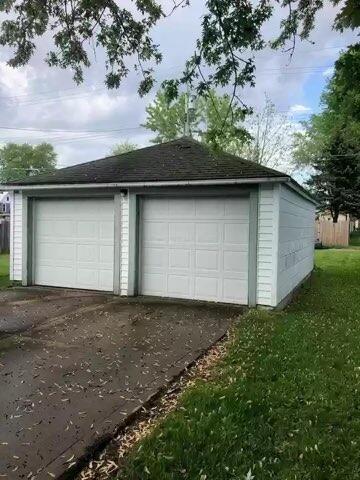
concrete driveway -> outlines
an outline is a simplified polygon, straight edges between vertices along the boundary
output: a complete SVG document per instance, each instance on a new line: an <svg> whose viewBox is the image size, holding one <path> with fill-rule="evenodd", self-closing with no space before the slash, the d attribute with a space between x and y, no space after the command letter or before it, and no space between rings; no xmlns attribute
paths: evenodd
<svg viewBox="0 0 360 480"><path fill-rule="evenodd" d="M0 478L19 479L46 479L58 477L99 442L113 433L130 415L227 331L232 319L243 311L238 307L178 301L165 301L144 298L132 300L106 295L66 290L33 288L8 290L0 293Z"/></svg>

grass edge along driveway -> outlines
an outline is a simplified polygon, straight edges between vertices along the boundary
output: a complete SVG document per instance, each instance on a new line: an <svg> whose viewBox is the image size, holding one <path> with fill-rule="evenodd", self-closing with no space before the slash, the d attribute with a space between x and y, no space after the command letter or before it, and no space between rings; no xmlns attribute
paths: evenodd
<svg viewBox="0 0 360 480"><path fill-rule="evenodd" d="M246 479L295 479L360 479L360 252L325 250L316 253L316 272L297 300L284 312L253 311L236 327L233 340L224 359L215 369L213 379L207 382L200 380L182 396L178 409L167 417L152 433L137 445L127 458L118 478L133 480L195 479L199 480Z"/></svg>
<svg viewBox="0 0 360 480"><path fill-rule="evenodd" d="M12 283L9 279L9 254L0 254L0 290L9 287Z"/></svg>

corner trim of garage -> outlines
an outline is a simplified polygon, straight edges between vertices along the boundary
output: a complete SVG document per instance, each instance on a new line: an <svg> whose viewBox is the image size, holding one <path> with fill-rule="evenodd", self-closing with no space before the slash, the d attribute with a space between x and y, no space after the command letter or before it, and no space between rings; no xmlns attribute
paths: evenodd
<svg viewBox="0 0 360 480"><path fill-rule="evenodd" d="M137 239L138 239L138 195L132 192L129 192L129 259L128 284L128 296L132 296L137 295L137 262L138 248L139 248Z"/></svg>
<svg viewBox="0 0 360 480"><path fill-rule="evenodd" d="M252 307L256 306L257 300L257 254L258 232L258 204L259 188L257 187L250 191L249 205L249 250L248 273L248 305Z"/></svg>
<svg viewBox="0 0 360 480"><path fill-rule="evenodd" d="M115 194L114 197L114 273L113 286L114 294L120 295L120 277L121 247L121 211L121 194Z"/></svg>
<svg viewBox="0 0 360 480"><path fill-rule="evenodd" d="M32 253L32 203L27 195L22 195L22 285L27 286L31 284L32 258L31 251Z"/></svg>

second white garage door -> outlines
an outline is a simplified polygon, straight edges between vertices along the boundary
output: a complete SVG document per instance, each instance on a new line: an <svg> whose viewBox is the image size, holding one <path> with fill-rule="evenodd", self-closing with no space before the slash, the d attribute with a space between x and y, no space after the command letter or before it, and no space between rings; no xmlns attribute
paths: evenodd
<svg viewBox="0 0 360 480"><path fill-rule="evenodd" d="M142 201L141 216L141 239L139 288L142 294L168 297L196 299L244 304L248 304L248 254L249 232L249 199L236 197L232 198L173 198L147 197Z"/></svg>
<svg viewBox="0 0 360 480"><path fill-rule="evenodd" d="M33 275L35 284L42 285L109 291L113 291L114 237L114 210L113 199L80 199L72 198L67 200L59 199L43 199L35 201L33 211L33 227L34 231L33 240Z"/></svg>

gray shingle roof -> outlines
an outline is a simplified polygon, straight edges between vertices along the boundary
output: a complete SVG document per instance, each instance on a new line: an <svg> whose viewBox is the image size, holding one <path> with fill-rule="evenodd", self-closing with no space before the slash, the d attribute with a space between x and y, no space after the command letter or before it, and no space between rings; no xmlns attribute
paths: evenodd
<svg viewBox="0 0 360 480"><path fill-rule="evenodd" d="M116 183L205 180L250 178L289 177L277 171L226 153L215 155L205 146L198 142L188 138L183 138L178 140L144 148L123 154L109 157L57 170L53 173L33 176L20 181L8 182L9 185L77 184L94 183Z"/></svg>

